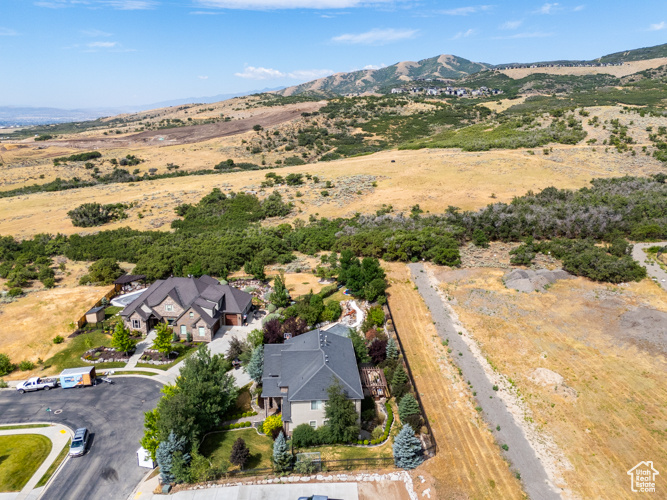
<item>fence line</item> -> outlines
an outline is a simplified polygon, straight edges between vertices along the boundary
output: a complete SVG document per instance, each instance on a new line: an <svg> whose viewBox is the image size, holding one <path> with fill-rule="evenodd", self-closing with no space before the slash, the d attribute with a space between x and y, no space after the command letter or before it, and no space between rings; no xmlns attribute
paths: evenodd
<svg viewBox="0 0 667 500"><path fill-rule="evenodd" d="M92 307L97 307L101 305L104 298L108 299L109 301L117 295L117 293L114 287L95 303ZM82 328L88 323L86 317L86 313L76 322L78 330Z"/></svg>
<svg viewBox="0 0 667 500"><path fill-rule="evenodd" d="M406 351L401 340L389 303L387 301L386 307L393 326L395 335L399 345L399 347L403 355L403 361L409 378L414 389L416 399L418 403L432 444L423 451L427 454L432 452L434 456L437 452L437 443L435 438L426 412L409 363Z"/></svg>
<svg viewBox="0 0 667 500"><path fill-rule="evenodd" d="M394 460L392 457L379 457L375 458L365 458L351 459L329 460L323 459L312 462L319 472L325 467L327 471L360 469L364 466L387 466L395 469ZM227 471L223 476L231 477L242 476L254 476L271 475L276 473L273 468L257 468L253 469ZM295 473L295 467L293 464L289 469L289 473Z"/></svg>

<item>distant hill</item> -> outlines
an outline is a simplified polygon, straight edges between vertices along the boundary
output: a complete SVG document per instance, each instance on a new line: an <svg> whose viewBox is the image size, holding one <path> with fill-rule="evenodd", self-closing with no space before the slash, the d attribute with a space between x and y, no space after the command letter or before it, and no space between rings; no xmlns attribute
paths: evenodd
<svg viewBox="0 0 667 500"><path fill-rule="evenodd" d="M667 57L667 44L664 44L655 46L614 53L607 55L595 60L595 62L610 63L625 62L661 58Z"/></svg>
<svg viewBox="0 0 667 500"><path fill-rule="evenodd" d="M473 62L463 58L451 55L441 55L415 62L411 61L400 62L387 67L373 70L361 70L348 73L339 73L278 91L279 95L288 96L306 93L319 93L323 95L337 95L355 93L374 92L382 88L404 84L412 80L433 78L444 79L458 79L491 67L489 64Z"/></svg>

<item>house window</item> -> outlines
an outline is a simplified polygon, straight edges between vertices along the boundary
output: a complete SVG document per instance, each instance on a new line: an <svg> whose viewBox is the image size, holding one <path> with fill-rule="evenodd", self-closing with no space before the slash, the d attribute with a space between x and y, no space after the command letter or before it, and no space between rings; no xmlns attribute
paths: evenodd
<svg viewBox="0 0 667 500"><path fill-rule="evenodd" d="M317 422L313 420L314 421L310 421L309 424L313 429L316 429L317 427Z"/></svg>
<svg viewBox="0 0 667 500"><path fill-rule="evenodd" d="M132 328L137 329L141 327L141 321L137 319L133 319L132 322Z"/></svg>
<svg viewBox="0 0 667 500"><path fill-rule="evenodd" d="M181 325L180 328L180 332L181 336L186 336L187 334L187 329L186 325Z"/></svg>
<svg viewBox="0 0 667 500"><path fill-rule="evenodd" d="M320 410L322 407L322 401L320 400L313 400L315 401L311 401L311 410Z"/></svg>
<svg viewBox="0 0 667 500"><path fill-rule="evenodd" d="M194 318L194 312L191 311L189 314L190 319L191 318Z"/></svg>
<svg viewBox="0 0 667 500"><path fill-rule="evenodd" d="M171 304L165 304L165 311L168 312L173 312L173 305Z"/></svg>
<svg viewBox="0 0 667 500"><path fill-rule="evenodd" d="M329 423L328 419L324 419L326 420L323 420L323 426L324 426L328 425L328 421Z"/></svg>
<svg viewBox="0 0 667 500"><path fill-rule="evenodd" d="M201 325L198 329L199 335L200 336L202 337L205 336L205 327L201 327Z"/></svg>

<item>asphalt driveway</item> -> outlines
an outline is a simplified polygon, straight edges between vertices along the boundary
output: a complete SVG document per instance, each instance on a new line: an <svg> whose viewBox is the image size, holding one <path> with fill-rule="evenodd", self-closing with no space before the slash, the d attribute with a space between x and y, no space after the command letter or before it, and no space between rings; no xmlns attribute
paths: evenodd
<svg viewBox="0 0 667 500"><path fill-rule="evenodd" d="M0 424L35 422L49 422L60 423L74 430L79 427L87 427L92 434L88 452L82 457L68 459L58 475L45 492L43 498L63 500L74 499L126 499L148 470L138 467L136 454L143 431L143 413L154 408L160 396L161 383L144 378L134 377L115 378L113 385L101 383L96 386L77 389L58 389L22 394L12 390L0 390ZM46 412L46 408L51 408L52 412Z"/></svg>

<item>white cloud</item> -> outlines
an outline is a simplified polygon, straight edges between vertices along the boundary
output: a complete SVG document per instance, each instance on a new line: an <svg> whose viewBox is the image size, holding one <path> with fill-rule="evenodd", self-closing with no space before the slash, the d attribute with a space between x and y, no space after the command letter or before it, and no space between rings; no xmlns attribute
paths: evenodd
<svg viewBox="0 0 667 500"><path fill-rule="evenodd" d="M260 80L282 78L286 76L285 74L275 69L261 67L245 66L243 73L235 73L234 75L241 78Z"/></svg>
<svg viewBox="0 0 667 500"><path fill-rule="evenodd" d="M650 25L648 30L651 31L659 31L664 29L667 27L665 22L663 20L662 22L653 24Z"/></svg>
<svg viewBox="0 0 667 500"><path fill-rule="evenodd" d="M546 15L551 14L557 10L559 10L559 3L546 3L541 7L535 11L535 13L540 14L544 14Z"/></svg>
<svg viewBox="0 0 667 500"><path fill-rule="evenodd" d="M99 42L92 42L87 44L88 47L93 48L112 48L117 46L119 42L103 42L97 41Z"/></svg>
<svg viewBox="0 0 667 500"><path fill-rule="evenodd" d="M460 39L461 38L465 38L475 34L476 30L472 29L468 29L467 31L461 31L456 34L452 37L452 40Z"/></svg>
<svg viewBox="0 0 667 500"><path fill-rule="evenodd" d="M196 3L208 7L212 7L228 9L261 10L286 9L294 9L298 8L309 9L334 9L356 7L366 3L364 0L196 0ZM381 3L389 0L380 0Z"/></svg>
<svg viewBox="0 0 667 500"><path fill-rule="evenodd" d="M364 70L377 70L386 67L386 64L382 63L379 65L375 65L371 64L367 65L362 68Z"/></svg>
<svg viewBox="0 0 667 500"><path fill-rule="evenodd" d="M575 6L573 10L576 12L578 12L584 10L586 6L582 4L582 5Z"/></svg>
<svg viewBox="0 0 667 500"><path fill-rule="evenodd" d="M85 36L92 37L107 37L112 36L112 34L107 32L102 31L97 29L89 29L87 30L81 30L81 34Z"/></svg>
<svg viewBox="0 0 667 500"><path fill-rule="evenodd" d="M337 36L331 39L333 42L345 44L376 45L383 45L389 43L415 38L419 30L403 29L393 29L373 29L367 32L354 34L350 33Z"/></svg>
<svg viewBox="0 0 667 500"><path fill-rule="evenodd" d="M208 80L209 77L207 76L201 76L201 75L197 77L198 79L203 80Z"/></svg>
<svg viewBox="0 0 667 500"><path fill-rule="evenodd" d="M332 75L335 71L328 69L311 69L309 70L298 70L290 72L287 76L290 78L301 80L312 80L321 78Z"/></svg>
<svg viewBox="0 0 667 500"><path fill-rule="evenodd" d="M220 13L221 12L207 11L192 11L188 13L191 15L219 15Z"/></svg>
<svg viewBox="0 0 667 500"><path fill-rule="evenodd" d="M157 2L150 0L105 0L103 3L117 10L148 10L153 9L157 6Z"/></svg>
<svg viewBox="0 0 667 500"><path fill-rule="evenodd" d="M508 21L504 23L500 26L500 29L505 30L512 30L516 29L522 25L523 21L521 20L517 20L515 21Z"/></svg>
<svg viewBox="0 0 667 500"><path fill-rule="evenodd" d="M442 10L437 12L444 15L462 16L490 10L494 7L491 5L478 5L476 6L469 6L450 9Z"/></svg>
<svg viewBox="0 0 667 500"><path fill-rule="evenodd" d="M0 28L0 36L15 36L19 34L15 31L15 30L7 28L1 27Z"/></svg>
<svg viewBox="0 0 667 500"><path fill-rule="evenodd" d="M523 33L518 33L513 35L505 36L494 37L493 39L501 40L502 39L513 39L536 38L542 38L549 37L553 36L553 33L537 32L525 32Z"/></svg>

